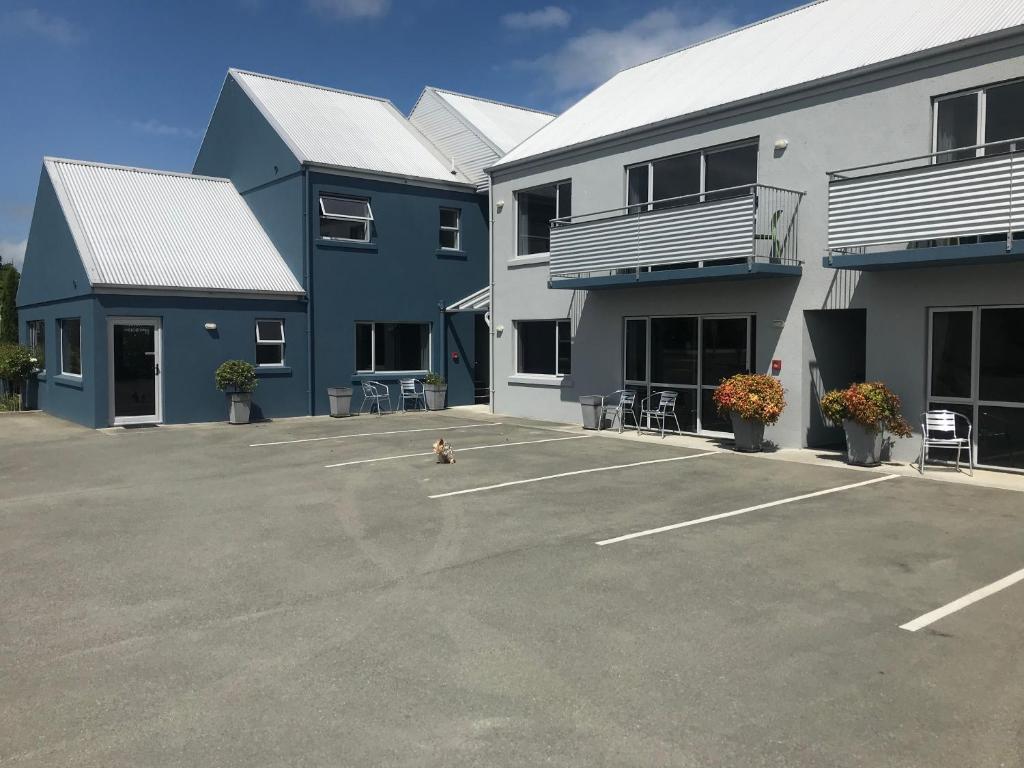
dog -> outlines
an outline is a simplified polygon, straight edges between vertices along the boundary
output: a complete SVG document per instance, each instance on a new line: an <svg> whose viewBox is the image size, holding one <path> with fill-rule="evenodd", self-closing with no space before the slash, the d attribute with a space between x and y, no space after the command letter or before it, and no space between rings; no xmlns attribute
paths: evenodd
<svg viewBox="0 0 1024 768"><path fill-rule="evenodd" d="M452 464L456 463L453 447L451 443L446 443L443 438L439 438L433 445L433 451L437 456L437 463L444 464Z"/></svg>

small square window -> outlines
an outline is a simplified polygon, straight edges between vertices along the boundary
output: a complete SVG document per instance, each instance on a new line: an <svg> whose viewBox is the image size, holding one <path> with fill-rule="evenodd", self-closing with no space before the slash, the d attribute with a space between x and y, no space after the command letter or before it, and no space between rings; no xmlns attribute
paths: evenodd
<svg viewBox="0 0 1024 768"><path fill-rule="evenodd" d="M369 201L362 199L327 196L321 196L319 200L320 208L320 238L368 242L373 216Z"/></svg>
<svg viewBox="0 0 1024 768"><path fill-rule="evenodd" d="M460 221L461 215L460 209L440 208L439 246L441 249L456 250L460 249Z"/></svg>
<svg viewBox="0 0 1024 768"><path fill-rule="evenodd" d="M562 376L571 374L571 325L569 320L520 321L516 322L517 336L517 372L523 374Z"/></svg>
<svg viewBox="0 0 1024 768"><path fill-rule="evenodd" d="M256 320L256 362L258 366L284 366L284 351L285 341L283 320Z"/></svg>

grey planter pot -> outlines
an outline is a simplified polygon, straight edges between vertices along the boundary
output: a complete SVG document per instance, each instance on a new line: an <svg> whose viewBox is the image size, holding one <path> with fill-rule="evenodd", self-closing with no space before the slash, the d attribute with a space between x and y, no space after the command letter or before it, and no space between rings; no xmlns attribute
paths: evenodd
<svg viewBox="0 0 1024 768"><path fill-rule="evenodd" d="M581 406L582 416L582 425L585 430L596 430L600 428L600 424L602 404L602 396L580 396L579 401Z"/></svg>
<svg viewBox="0 0 1024 768"><path fill-rule="evenodd" d="M735 445L735 449L740 452L760 452L763 446L765 426L763 422L741 418L736 413L731 413Z"/></svg>
<svg viewBox="0 0 1024 768"><path fill-rule="evenodd" d="M353 391L352 387L327 387L330 409L330 416L335 418L351 416L351 402Z"/></svg>
<svg viewBox="0 0 1024 768"><path fill-rule="evenodd" d="M443 410L445 407L447 385L438 385L424 384L424 396L427 408L432 411L437 410Z"/></svg>
<svg viewBox="0 0 1024 768"><path fill-rule="evenodd" d="M234 393L229 393L229 423L234 424L246 424L250 422L251 402L251 393L247 392L236 392Z"/></svg>
<svg viewBox="0 0 1024 768"><path fill-rule="evenodd" d="M883 431L879 428L873 431L858 423L848 420L844 420L843 424L846 436L847 446L847 459L850 464L860 466L876 466L881 463L881 459L883 443Z"/></svg>

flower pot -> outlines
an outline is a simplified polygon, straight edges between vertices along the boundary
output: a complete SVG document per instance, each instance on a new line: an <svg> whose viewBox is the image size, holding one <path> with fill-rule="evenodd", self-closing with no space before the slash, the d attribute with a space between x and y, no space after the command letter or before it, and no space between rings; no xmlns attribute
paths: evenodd
<svg viewBox="0 0 1024 768"><path fill-rule="evenodd" d="M443 410L445 407L447 385L424 384L424 397L428 410Z"/></svg>
<svg viewBox="0 0 1024 768"><path fill-rule="evenodd" d="M735 445L735 449L740 452L761 452L763 443L765 426L763 422L741 418L735 413L731 413Z"/></svg>
<svg viewBox="0 0 1024 768"><path fill-rule="evenodd" d="M846 436L848 463L859 466L876 466L881 463L881 457L883 442L883 431L879 426L872 430L859 423L849 420L844 420L843 424Z"/></svg>
<svg viewBox="0 0 1024 768"><path fill-rule="evenodd" d="M228 394L229 402L229 423L234 424L246 424L250 422L251 399L251 393L247 392L234 392Z"/></svg>
<svg viewBox="0 0 1024 768"><path fill-rule="evenodd" d="M351 416L350 408L353 391L351 387L328 387L327 390L330 407L330 416L334 418Z"/></svg>

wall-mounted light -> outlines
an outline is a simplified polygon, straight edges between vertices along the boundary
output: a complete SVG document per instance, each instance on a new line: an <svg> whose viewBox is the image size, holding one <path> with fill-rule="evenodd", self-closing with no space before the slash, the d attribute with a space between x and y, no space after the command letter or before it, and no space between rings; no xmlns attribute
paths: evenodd
<svg viewBox="0 0 1024 768"><path fill-rule="evenodd" d="M499 336L503 334L504 330L505 330L503 325L499 325L495 327L495 333Z"/></svg>
<svg viewBox="0 0 1024 768"><path fill-rule="evenodd" d="M776 157L779 157L785 152L789 145L789 140L784 138L778 138L774 143L774 153Z"/></svg>
<svg viewBox="0 0 1024 768"><path fill-rule="evenodd" d="M772 324L774 328L781 329L785 327L785 320L773 320Z"/></svg>
<svg viewBox="0 0 1024 768"><path fill-rule="evenodd" d="M216 323L210 322L204 323L204 329L208 331L216 331L218 327Z"/></svg>
<svg viewBox="0 0 1024 768"><path fill-rule="evenodd" d="M505 204L503 200L500 200L496 202L496 212L501 213Z"/></svg>

